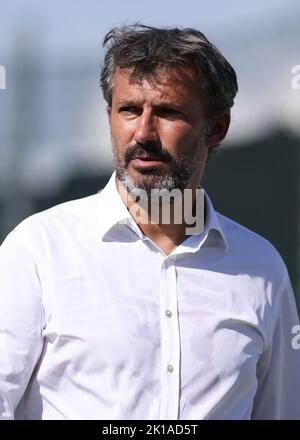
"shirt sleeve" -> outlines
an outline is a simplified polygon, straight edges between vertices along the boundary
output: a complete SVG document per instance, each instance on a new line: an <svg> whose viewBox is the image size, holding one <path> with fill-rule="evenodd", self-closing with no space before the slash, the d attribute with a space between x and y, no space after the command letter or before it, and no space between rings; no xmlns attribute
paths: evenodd
<svg viewBox="0 0 300 440"><path fill-rule="evenodd" d="M43 323L43 313L41 297L41 286L36 265L32 256L22 239L14 230L6 239L0 248L0 419L14 419L15 410L26 389L34 368L42 351L43 343L42 331Z"/></svg>
<svg viewBox="0 0 300 440"><path fill-rule="evenodd" d="M258 387L254 403L252 414L252 419L276 419L283 420L300 419L300 343L297 343L295 332L300 329L295 299L288 275L286 274L285 278L278 292L278 298L274 307L274 324L270 346L263 355L258 365L257 373L258 381Z"/></svg>

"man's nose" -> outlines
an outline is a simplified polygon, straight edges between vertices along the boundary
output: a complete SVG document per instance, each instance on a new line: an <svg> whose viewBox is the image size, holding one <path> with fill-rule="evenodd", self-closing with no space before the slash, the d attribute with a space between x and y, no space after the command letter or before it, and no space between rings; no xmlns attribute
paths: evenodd
<svg viewBox="0 0 300 440"><path fill-rule="evenodd" d="M159 137L158 135L155 116L150 112L148 112L144 111L140 116L137 121L135 132L135 139L137 142L144 143L151 141L153 142L157 142Z"/></svg>

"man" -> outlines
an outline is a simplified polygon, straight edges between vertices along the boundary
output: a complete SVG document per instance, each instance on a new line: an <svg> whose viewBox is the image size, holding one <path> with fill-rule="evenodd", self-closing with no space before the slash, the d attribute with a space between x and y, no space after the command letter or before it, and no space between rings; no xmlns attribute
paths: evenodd
<svg viewBox="0 0 300 440"><path fill-rule="evenodd" d="M277 252L266 240L216 212L206 193L204 211L196 209L202 205L200 182L208 155L225 138L230 122L230 112L237 89L235 72L217 49L198 31L191 29L160 29L139 25L113 29L105 38L106 53L101 76L101 85L107 104L116 170L101 193L60 205L26 219L7 238L1 247L0 262L1 295L0 300L0 413L2 418L55 419L291 419L300 417L300 352L292 341L298 321L294 298L286 268ZM194 233L186 227L195 225L203 213L204 226ZM162 209L167 205L170 214L167 223L162 217ZM189 218L183 215L188 205L191 209ZM159 216L152 222L155 208ZM152 202L157 191L161 197ZM174 198L166 197L173 191Z"/></svg>

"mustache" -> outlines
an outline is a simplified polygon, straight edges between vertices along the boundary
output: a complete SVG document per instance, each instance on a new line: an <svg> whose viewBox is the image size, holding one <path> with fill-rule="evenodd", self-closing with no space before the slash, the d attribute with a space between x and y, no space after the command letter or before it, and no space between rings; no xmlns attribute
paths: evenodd
<svg viewBox="0 0 300 440"><path fill-rule="evenodd" d="M135 156L146 156L148 155L155 156L156 159L166 162L172 162L172 158L171 154L158 143L151 141L143 143L137 143L127 148L124 157L126 167L130 161Z"/></svg>

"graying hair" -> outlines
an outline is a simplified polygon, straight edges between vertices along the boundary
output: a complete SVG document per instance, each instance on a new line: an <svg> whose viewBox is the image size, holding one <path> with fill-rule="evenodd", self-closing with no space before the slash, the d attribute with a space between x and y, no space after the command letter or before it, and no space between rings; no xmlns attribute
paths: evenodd
<svg viewBox="0 0 300 440"><path fill-rule="evenodd" d="M169 71L181 65L186 68L193 68L199 79L199 91L204 100L206 115L210 117L219 112L227 111L234 105L234 98L238 90L236 75L234 70L230 64L213 44L209 42L203 33L197 30L189 28L182 29L178 28L159 28L147 26L140 24L125 26L115 27L105 35L103 42L106 52L101 72L100 83L105 100L110 106L112 101L113 79L117 66L121 69L133 69L132 78L136 81L140 81L146 78L154 83L160 80L160 72Z"/></svg>

